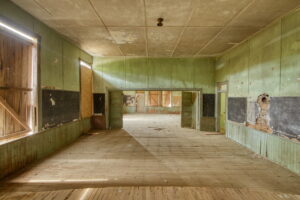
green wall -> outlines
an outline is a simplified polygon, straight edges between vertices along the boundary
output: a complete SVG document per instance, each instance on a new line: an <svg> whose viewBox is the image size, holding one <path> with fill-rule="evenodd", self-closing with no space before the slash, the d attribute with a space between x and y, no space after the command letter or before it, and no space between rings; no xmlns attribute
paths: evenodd
<svg viewBox="0 0 300 200"><path fill-rule="evenodd" d="M44 24L36 19L32 16L24 11L8 0L0 0L0 15L10 20L19 27L38 34L41 38L40 62L41 76L41 88L47 87L47 88L68 90L75 91L79 91L79 59L85 60L86 62L91 63L93 58L89 55Z"/></svg>
<svg viewBox="0 0 300 200"><path fill-rule="evenodd" d="M300 10L297 10L277 21L241 45L219 57L216 61L216 82L221 82L228 81L228 97L247 97L249 101L255 101L260 94L267 93L272 97L277 96L300 96L300 81L297 80L300 76ZM299 150L300 146L298 142L294 142L288 139L249 128L244 125L228 121L226 124L226 136L274 162L275 162L291 170L296 173L300 173Z"/></svg>
<svg viewBox="0 0 300 200"><path fill-rule="evenodd" d="M129 58L119 57L105 58L95 57L93 66L94 72L94 92L105 92L105 88L114 89L143 89L160 88L158 89L175 88L183 89L190 88L202 88L204 93L215 93L215 58Z"/></svg>
<svg viewBox="0 0 300 200"><path fill-rule="evenodd" d="M300 96L300 81L296 79L300 77L300 10L292 13L278 21L275 22L269 27L241 45L225 54L216 61L216 82L229 81L229 96L234 97L248 97L256 99L261 93L266 93L272 96Z"/></svg>

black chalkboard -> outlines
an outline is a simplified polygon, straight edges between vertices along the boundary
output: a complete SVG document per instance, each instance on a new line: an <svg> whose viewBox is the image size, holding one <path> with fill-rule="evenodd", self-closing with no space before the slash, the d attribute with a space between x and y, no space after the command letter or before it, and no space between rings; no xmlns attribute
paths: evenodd
<svg viewBox="0 0 300 200"><path fill-rule="evenodd" d="M215 115L215 94L203 94L203 117L214 117Z"/></svg>
<svg viewBox="0 0 300 200"><path fill-rule="evenodd" d="M240 123L242 123L246 122L247 118L247 98L239 97L229 97L228 100L228 120Z"/></svg>
<svg viewBox="0 0 300 200"><path fill-rule="evenodd" d="M93 94L94 110L94 114L103 114L104 116L105 112L105 94L101 93L95 93Z"/></svg>
<svg viewBox="0 0 300 200"><path fill-rule="evenodd" d="M48 128L56 126L60 124L69 122L79 118L80 106L79 101L80 103L80 93L78 92L71 91L55 90L43 89L42 92L42 125L44 128Z"/></svg>
<svg viewBox="0 0 300 200"><path fill-rule="evenodd" d="M300 139L300 97L272 97L270 103L270 125L273 130L275 133L277 132L287 136L295 138Z"/></svg>

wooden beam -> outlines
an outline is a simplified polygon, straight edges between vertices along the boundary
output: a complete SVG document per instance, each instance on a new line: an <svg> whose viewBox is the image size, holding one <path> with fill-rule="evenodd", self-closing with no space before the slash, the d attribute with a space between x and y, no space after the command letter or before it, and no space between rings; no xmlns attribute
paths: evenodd
<svg viewBox="0 0 300 200"><path fill-rule="evenodd" d="M2 106L13 118L14 119L26 130L23 131L31 131L31 129L27 124L26 122L22 120L19 116L7 103L3 98L3 97L0 96L0 106Z"/></svg>

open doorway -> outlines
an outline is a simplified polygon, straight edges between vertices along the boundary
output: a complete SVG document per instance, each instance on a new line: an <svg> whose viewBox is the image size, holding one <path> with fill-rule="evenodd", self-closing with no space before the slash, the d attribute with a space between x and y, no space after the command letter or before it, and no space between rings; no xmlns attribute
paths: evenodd
<svg viewBox="0 0 300 200"><path fill-rule="evenodd" d="M171 91L155 90L147 91L139 90L137 91L123 91L124 96L123 107L123 117L124 129L126 130L134 125L135 123L136 127L145 128L152 130L156 133L160 132L159 131L167 129L167 127L172 126L176 126L180 127L181 125L180 121L181 117L182 101L182 91ZM160 122L165 122L164 124L160 124Z"/></svg>
<svg viewBox="0 0 300 200"><path fill-rule="evenodd" d="M124 91L123 113L126 114L142 113L145 114L175 114L179 115L181 112L181 92L179 91Z"/></svg>
<svg viewBox="0 0 300 200"><path fill-rule="evenodd" d="M201 91L173 91L155 90L147 91L140 90L136 91L109 91L109 129L118 129L123 128L123 125L129 120L137 119L135 120L144 120L151 115L157 120L166 120L165 117L173 118L174 123L180 127L200 130L201 118L202 115L201 110Z"/></svg>

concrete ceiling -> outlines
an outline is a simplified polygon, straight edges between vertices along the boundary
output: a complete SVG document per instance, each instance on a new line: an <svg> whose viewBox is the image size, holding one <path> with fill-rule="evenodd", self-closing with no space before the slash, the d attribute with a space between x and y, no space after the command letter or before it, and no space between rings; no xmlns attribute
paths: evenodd
<svg viewBox="0 0 300 200"><path fill-rule="evenodd" d="M95 56L134 56L167 57L212 56L218 55L241 42L273 21L296 7L300 7L300 0L11 0L16 4L54 29L67 37L76 43L89 53ZM158 17L164 17L164 27L156 27Z"/></svg>

